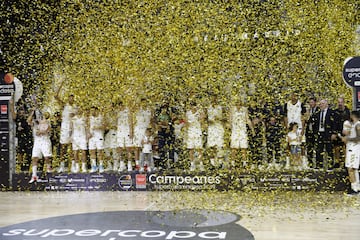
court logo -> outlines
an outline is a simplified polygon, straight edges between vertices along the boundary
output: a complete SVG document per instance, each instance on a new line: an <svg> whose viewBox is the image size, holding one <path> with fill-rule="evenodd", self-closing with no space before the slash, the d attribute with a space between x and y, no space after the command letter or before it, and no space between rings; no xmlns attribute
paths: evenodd
<svg viewBox="0 0 360 240"><path fill-rule="evenodd" d="M177 211L126 211L106 212L90 213L55 217L22 223L6 227L0 228L0 239L5 240L36 240L40 239L49 240L77 240L81 239L88 240L118 240L122 239L141 240L153 240L202 239L239 240L254 240L253 235L246 229L235 223L239 220L239 216L229 212L205 210L181 210Z"/></svg>
<svg viewBox="0 0 360 240"><path fill-rule="evenodd" d="M133 185L133 183L131 175L123 175L119 178L118 183L119 187L123 190L130 190Z"/></svg>

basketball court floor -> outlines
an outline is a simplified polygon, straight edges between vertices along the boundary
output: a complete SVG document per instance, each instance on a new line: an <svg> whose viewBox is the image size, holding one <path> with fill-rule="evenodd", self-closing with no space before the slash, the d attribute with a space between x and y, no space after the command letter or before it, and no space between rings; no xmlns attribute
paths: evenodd
<svg viewBox="0 0 360 240"><path fill-rule="evenodd" d="M201 192L181 191L144 191L122 192L93 192L89 191L69 192L0 192L0 239L21 239L25 240L38 239L101 239L106 240L129 239L244 239L268 240L277 239L289 240L304 239L308 240L315 239L333 239L360 240L360 196L349 196L341 192L304 192L282 191L278 192L244 191L225 192L205 191Z"/></svg>

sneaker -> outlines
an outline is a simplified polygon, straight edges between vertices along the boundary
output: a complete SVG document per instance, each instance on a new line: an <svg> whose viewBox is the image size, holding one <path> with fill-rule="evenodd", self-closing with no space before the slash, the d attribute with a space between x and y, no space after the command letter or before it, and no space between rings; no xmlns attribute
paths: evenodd
<svg viewBox="0 0 360 240"><path fill-rule="evenodd" d="M97 171L98 169L96 165L95 165L91 166L90 174L91 173L93 173Z"/></svg>
<svg viewBox="0 0 360 240"><path fill-rule="evenodd" d="M152 171L151 167L148 166L146 170L147 172L151 172Z"/></svg>
<svg viewBox="0 0 360 240"><path fill-rule="evenodd" d="M87 171L86 167L82 167L81 173L82 172L83 173L87 173Z"/></svg>
<svg viewBox="0 0 360 240"><path fill-rule="evenodd" d="M32 182L37 182L38 178L37 176L32 176L32 177L29 182L29 184L34 183Z"/></svg>
<svg viewBox="0 0 360 240"><path fill-rule="evenodd" d="M202 172L206 170L205 169L203 163L204 162L200 162L199 168L201 172L202 170Z"/></svg>
<svg viewBox="0 0 360 240"><path fill-rule="evenodd" d="M80 170L80 168L79 163L76 163L75 165L75 169L74 173L78 173Z"/></svg>
<svg viewBox="0 0 360 240"><path fill-rule="evenodd" d="M60 162L60 165L57 171L59 173L65 172L65 163L64 162Z"/></svg>
<svg viewBox="0 0 360 240"><path fill-rule="evenodd" d="M195 171L196 169L195 164L193 163L191 163L190 167L190 171Z"/></svg>
<svg viewBox="0 0 360 240"><path fill-rule="evenodd" d="M144 168L142 167L140 167L139 172L144 172Z"/></svg>
<svg viewBox="0 0 360 240"><path fill-rule="evenodd" d="M78 172L76 166L76 164L72 164L71 169L71 173L77 173Z"/></svg>
<svg viewBox="0 0 360 240"><path fill-rule="evenodd" d="M133 170L131 163L129 163L127 167L128 172L134 171Z"/></svg>
<svg viewBox="0 0 360 240"><path fill-rule="evenodd" d="M359 194L359 192L357 191L355 191L351 188L350 188L347 193L347 195L354 196Z"/></svg>
<svg viewBox="0 0 360 240"><path fill-rule="evenodd" d="M120 172L122 172L126 170L126 168L125 163L122 161L120 162L120 166L118 170Z"/></svg>
<svg viewBox="0 0 360 240"><path fill-rule="evenodd" d="M99 165L99 173L103 173L105 171L103 165Z"/></svg>
<svg viewBox="0 0 360 240"><path fill-rule="evenodd" d="M114 161L113 167L113 171L118 171L119 167L119 162L118 161Z"/></svg>

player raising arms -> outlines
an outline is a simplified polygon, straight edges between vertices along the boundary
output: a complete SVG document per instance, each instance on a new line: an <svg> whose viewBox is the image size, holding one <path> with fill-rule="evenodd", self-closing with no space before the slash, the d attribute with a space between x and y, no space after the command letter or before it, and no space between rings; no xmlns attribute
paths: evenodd
<svg viewBox="0 0 360 240"><path fill-rule="evenodd" d="M28 120L28 124L32 126L33 132L34 142L32 152L32 177L29 183L32 183L38 180L37 172L38 162L40 158L44 157L44 161L47 166L47 172L51 172L51 164L50 159L52 155L52 148L51 144L50 135L51 127L49 117L50 119L50 115L47 111L43 116L41 116L40 120L34 119L34 109L30 115L29 114Z"/></svg>
<svg viewBox="0 0 360 240"><path fill-rule="evenodd" d="M61 120L60 135L60 143L61 147L60 154L60 168L59 166L58 172L64 172L65 170L65 155L68 151L71 145L71 119L73 116L75 111L74 96L72 94L68 96L68 101L66 102L62 101L59 97L59 94L61 89L64 82L62 82L55 95L55 98L59 104L62 108Z"/></svg>

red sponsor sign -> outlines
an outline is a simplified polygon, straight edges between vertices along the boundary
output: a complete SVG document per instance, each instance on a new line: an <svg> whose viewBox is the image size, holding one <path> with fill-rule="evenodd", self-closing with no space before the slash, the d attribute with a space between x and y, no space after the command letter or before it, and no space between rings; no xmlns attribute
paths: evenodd
<svg viewBox="0 0 360 240"><path fill-rule="evenodd" d="M146 179L146 174L136 174L136 188L139 189L146 189L146 184L147 180Z"/></svg>
<svg viewBox="0 0 360 240"><path fill-rule="evenodd" d="M7 114L7 105L1 105L1 114Z"/></svg>

